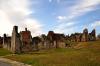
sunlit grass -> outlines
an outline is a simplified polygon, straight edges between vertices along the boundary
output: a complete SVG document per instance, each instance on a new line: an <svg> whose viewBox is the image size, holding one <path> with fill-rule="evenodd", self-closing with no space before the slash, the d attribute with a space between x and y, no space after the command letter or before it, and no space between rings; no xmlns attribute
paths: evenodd
<svg viewBox="0 0 100 66"><path fill-rule="evenodd" d="M3 56L11 54L11 52L5 49L1 48L0 49L0 56Z"/></svg>
<svg viewBox="0 0 100 66"><path fill-rule="evenodd" d="M100 66L100 41L97 41L93 42L83 42L79 43L79 45L74 48L64 48L66 49L62 48L64 49L59 48L57 49L43 50L44 51L33 52L29 54L22 54L11 56L6 56L6 58L7 58L18 61L25 63L30 64L33 66Z"/></svg>

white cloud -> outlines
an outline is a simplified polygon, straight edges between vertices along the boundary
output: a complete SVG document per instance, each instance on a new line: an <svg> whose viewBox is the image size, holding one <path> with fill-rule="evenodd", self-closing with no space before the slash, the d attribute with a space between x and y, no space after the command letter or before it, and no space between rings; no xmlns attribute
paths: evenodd
<svg viewBox="0 0 100 66"><path fill-rule="evenodd" d="M56 1L58 3L62 2L60 1L62 0L49 0L50 3L54 1Z"/></svg>
<svg viewBox="0 0 100 66"><path fill-rule="evenodd" d="M74 28L72 26L74 26L75 24L74 22L62 23L58 25L56 27L54 27L54 31L58 33L65 33L65 32L68 34L69 33L71 32L74 31ZM67 31L67 32L66 31Z"/></svg>
<svg viewBox="0 0 100 66"><path fill-rule="evenodd" d="M1 21L0 28L0 32L1 30L0 34L2 35L4 33L9 33L9 35L11 35L12 29L12 28L14 25L18 25L19 27L19 29L25 28L27 26L28 28L31 32L32 31L33 36L35 34L37 33L35 32L41 32L42 31L41 26L41 25L38 20L35 19L30 17L30 14L34 12L35 11L31 11L30 8L30 1L28 0L0 0L0 23ZM30 27L28 27L28 26L32 26ZM33 31L34 28L34 33Z"/></svg>
<svg viewBox="0 0 100 66"><path fill-rule="evenodd" d="M99 3L100 5L100 0L79 0L77 3L69 8L64 7L66 8L64 9L70 12L64 16L61 17L64 17L64 19L62 19L62 22L72 21L71 20L83 15L88 13L89 12L90 12L97 9L96 7ZM58 21L60 21L59 18ZM59 17L58 15L57 17ZM65 17L66 17L67 18L65 18Z"/></svg>
<svg viewBox="0 0 100 66"><path fill-rule="evenodd" d="M65 32L65 29L67 31L68 30L67 34L68 33L72 33L70 32L73 31L75 31L75 30L74 26L68 27L66 26L69 26L65 24L69 23L70 26L71 24L70 22L74 22L75 25L77 22L72 19L75 19L80 16L87 14L89 12L96 10L96 7L99 3L100 5L100 0L78 0L78 2L74 5L73 5L69 8L65 8L65 10L66 10L70 13L65 14L67 15L61 16L57 16L58 20L57 18L58 22L60 22L59 26L58 24L57 27L55 29L56 31L61 32ZM95 27L98 23L99 26L99 22L96 22ZM78 24L78 26L79 26L79 25ZM78 28L77 27L77 29L78 29ZM70 30L71 30L72 31L70 31ZM73 24L72 24L72 25L73 25Z"/></svg>
<svg viewBox="0 0 100 66"><path fill-rule="evenodd" d="M30 29L32 32L32 33L33 36L40 35L42 32L43 34L42 29L41 27L43 26L36 20L34 19L27 19L25 22L26 27Z"/></svg>
<svg viewBox="0 0 100 66"><path fill-rule="evenodd" d="M91 11L95 10L97 5L100 4L100 0L80 0L79 3L78 3L70 8L70 13L71 13L68 17L69 20L75 18L79 16L81 16Z"/></svg>
<svg viewBox="0 0 100 66"><path fill-rule="evenodd" d="M57 18L58 22L62 22L66 20L68 18L65 16L58 16Z"/></svg>
<svg viewBox="0 0 100 66"><path fill-rule="evenodd" d="M50 4L53 0L49 0Z"/></svg>
<svg viewBox="0 0 100 66"><path fill-rule="evenodd" d="M95 28L99 26L100 28L100 21L95 21L95 22L91 24L91 27Z"/></svg>

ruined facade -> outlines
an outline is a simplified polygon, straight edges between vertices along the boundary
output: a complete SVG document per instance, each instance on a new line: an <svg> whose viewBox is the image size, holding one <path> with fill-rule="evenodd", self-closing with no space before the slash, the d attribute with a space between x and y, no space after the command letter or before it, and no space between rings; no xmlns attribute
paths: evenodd
<svg viewBox="0 0 100 66"><path fill-rule="evenodd" d="M3 46L3 37L0 36L0 48L4 47Z"/></svg>
<svg viewBox="0 0 100 66"><path fill-rule="evenodd" d="M18 33L18 26L14 26L13 28L12 35L11 37L6 35L5 33L4 36L5 37L0 37L1 42L0 43L2 43L1 46L2 44L1 48L3 45L3 48L5 48L13 52L14 53L20 53L24 52L24 53L28 52L41 50L44 49L59 48L66 48L67 46L66 41L76 42L80 42L95 41L96 39L96 32L94 28L91 33L88 33L88 29L84 29L83 32L84 33L75 33L70 35L66 35L66 37L64 34L54 33L53 31L49 31L47 35L43 34L39 36L33 37L32 39L31 32L29 30L28 31L26 27L25 30L26 31L20 31L20 33Z"/></svg>
<svg viewBox="0 0 100 66"><path fill-rule="evenodd" d="M96 39L96 32L94 28L90 34L89 32L89 40L91 41L95 41Z"/></svg>
<svg viewBox="0 0 100 66"><path fill-rule="evenodd" d="M6 35L7 34L4 34L3 41L3 48L7 48L9 51L11 47L11 37Z"/></svg>
<svg viewBox="0 0 100 66"><path fill-rule="evenodd" d="M47 37L50 41L51 44L50 45L51 47L58 48L63 48L66 47L62 45L65 45L65 35L64 34L54 33L53 31L49 31Z"/></svg>
<svg viewBox="0 0 100 66"><path fill-rule="evenodd" d="M26 29L28 28L25 28L25 31L21 31L20 34L21 47L21 51L23 52L27 52L32 51L32 39L31 32Z"/></svg>
<svg viewBox="0 0 100 66"><path fill-rule="evenodd" d="M32 39L31 32L26 29L25 31L20 31L22 32L18 33L18 26L14 26L13 28L12 35L11 37L6 36L6 34L4 34L3 41L3 48L5 48L13 52L13 53L17 53L26 52L32 51Z"/></svg>
<svg viewBox="0 0 100 66"><path fill-rule="evenodd" d="M13 28L11 40L11 49L10 50L15 53L20 53L21 51L21 43L20 36L18 32L18 26L14 26Z"/></svg>
<svg viewBox="0 0 100 66"><path fill-rule="evenodd" d="M71 34L70 39L70 41L77 42L81 42L94 41L96 40L96 32L94 28L91 33L88 33L88 29L84 29L83 32L84 33L79 33Z"/></svg>
<svg viewBox="0 0 100 66"><path fill-rule="evenodd" d="M84 29L83 32L82 36L81 41L85 42L89 40L89 38L87 37L89 37L88 33L88 29Z"/></svg>

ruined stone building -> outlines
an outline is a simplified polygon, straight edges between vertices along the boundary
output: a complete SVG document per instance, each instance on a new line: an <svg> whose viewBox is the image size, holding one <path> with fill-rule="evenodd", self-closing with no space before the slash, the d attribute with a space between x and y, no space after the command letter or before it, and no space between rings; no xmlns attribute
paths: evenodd
<svg viewBox="0 0 100 66"><path fill-rule="evenodd" d="M4 47L2 46L3 44L3 37L0 36L0 48Z"/></svg>
<svg viewBox="0 0 100 66"><path fill-rule="evenodd" d="M39 38L41 37L36 36L38 37L33 37L32 40L32 44L33 42L32 46L34 51L36 51L40 49L42 49L38 47L41 47L39 45L41 42L41 45L45 43L42 43L41 39Z"/></svg>
<svg viewBox="0 0 100 66"><path fill-rule="evenodd" d="M45 49L56 48L65 48L65 38L64 34L62 34L54 33L53 31L49 31L46 37L45 33L44 35L43 33L42 35L38 37L34 37L33 39L33 43L35 50L37 47L37 50Z"/></svg>
<svg viewBox="0 0 100 66"><path fill-rule="evenodd" d="M71 36L67 35L65 36L64 34L56 33L52 32L54 31L49 31L47 35L43 34L39 36L33 37L32 39L31 32L29 30L28 31L26 27L25 30L26 31L20 31L18 34L18 26L15 26L13 27L12 36L7 36L5 33L3 37L0 37L1 43L0 41L1 48L3 45L3 48L5 48L13 52L14 53L23 53L21 52L25 53L28 52L41 50L45 49L58 48L66 48L67 44L66 43L67 40L73 42L82 42L91 41L95 41L96 39L96 32L94 28L91 33L88 33L88 29L84 29L83 32L84 33L76 33L69 35Z"/></svg>
<svg viewBox="0 0 100 66"><path fill-rule="evenodd" d="M28 28L25 28L25 31L21 31L20 34L21 47L21 51L23 52L27 52L32 51L32 39L31 32L26 29Z"/></svg>
<svg viewBox="0 0 100 66"><path fill-rule="evenodd" d="M14 26L13 29L11 39L11 46L10 50L14 53L20 53L21 51L21 45L20 34L18 32L18 26Z"/></svg>
<svg viewBox="0 0 100 66"><path fill-rule="evenodd" d="M94 28L90 34L89 32L89 40L91 41L95 41L96 39L96 32Z"/></svg>
<svg viewBox="0 0 100 66"><path fill-rule="evenodd" d="M51 47L60 48L64 48L65 46L65 35L64 34L54 33L53 31L49 31L47 37L50 41L51 45L50 43Z"/></svg>
<svg viewBox="0 0 100 66"><path fill-rule="evenodd" d="M11 37L6 35L7 34L4 34L3 41L3 48L7 48L9 51L11 47Z"/></svg>
<svg viewBox="0 0 100 66"><path fill-rule="evenodd" d="M81 42L94 41L96 40L96 32L94 28L91 33L88 33L88 29L84 29L83 32L84 33L79 33L71 34L70 38L69 36L70 40L70 41L77 42Z"/></svg>
<svg viewBox="0 0 100 66"><path fill-rule="evenodd" d="M75 42L81 42L82 40L82 33L74 33L76 34L71 34L70 38L69 36L70 40L70 41Z"/></svg>
<svg viewBox="0 0 100 66"><path fill-rule="evenodd" d="M13 53L17 53L26 52L32 51L32 39L31 32L27 30L27 29L26 27L25 31L20 31L22 32L18 33L18 26L14 26L13 28L12 35L11 37L6 36L6 34L4 34L3 41L3 48L5 48L13 52Z"/></svg>
<svg viewBox="0 0 100 66"><path fill-rule="evenodd" d="M84 29L83 32L82 36L81 41L85 42L89 40L88 29Z"/></svg>

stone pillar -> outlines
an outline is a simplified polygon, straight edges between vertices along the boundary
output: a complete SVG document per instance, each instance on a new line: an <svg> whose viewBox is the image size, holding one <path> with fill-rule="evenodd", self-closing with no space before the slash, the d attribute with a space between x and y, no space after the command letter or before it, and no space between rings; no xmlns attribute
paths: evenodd
<svg viewBox="0 0 100 66"><path fill-rule="evenodd" d="M21 46L20 35L18 33L18 26L14 26L13 29L11 40L11 51L14 53L20 53L21 51Z"/></svg>
<svg viewBox="0 0 100 66"><path fill-rule="evenodd" d="M6 34L4 34L3 37L3 48L7 48L5 47L6 45L5 44Z"/></svg>

